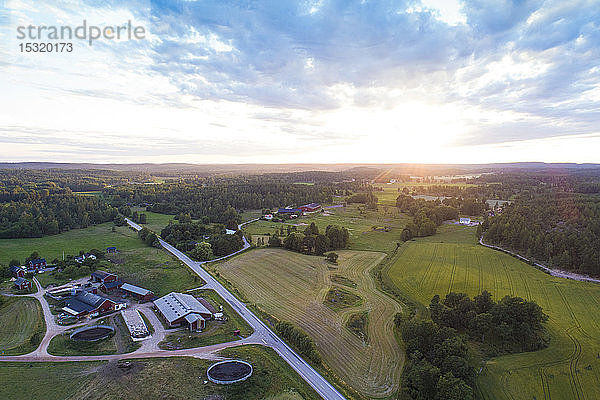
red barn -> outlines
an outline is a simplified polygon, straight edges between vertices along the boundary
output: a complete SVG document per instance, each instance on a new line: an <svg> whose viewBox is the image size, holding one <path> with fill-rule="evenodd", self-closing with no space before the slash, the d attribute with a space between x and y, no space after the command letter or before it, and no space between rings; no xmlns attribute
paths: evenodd
<svg viewBox="0 0 600 400"><path fill-rule="evenodd" d="M153 292L147 289L142 288L128 283L124 283L120 288L121 292L127 295L131 295L140 301L144 302L152 300L154 296Z"/></svg>
<svg viewBox="0 0 600 400"><path fill-rule="evenodd" d="M311 203L309 204L298 207L304 212L315 212L321 209L321 205L317 203Z"/></svg>
<svg viewBox="0 0 600 400"><path fill-rule="evenodd" d="M118 276L114 274L105 271L97 270L91 274L91 280L94 282L98 282L106 284L106 283L111 282L115 282L118 280Z"/></svg>
<svg viewBox="0 0 600 400"><path fill-rule="evenodd" d="M88 292L82 291L65 301L65 306L62 310L71 315L78 317L84 316L90 314L97 315L125 308L126 304L124 303L118 303L110 299Z"/></svg>

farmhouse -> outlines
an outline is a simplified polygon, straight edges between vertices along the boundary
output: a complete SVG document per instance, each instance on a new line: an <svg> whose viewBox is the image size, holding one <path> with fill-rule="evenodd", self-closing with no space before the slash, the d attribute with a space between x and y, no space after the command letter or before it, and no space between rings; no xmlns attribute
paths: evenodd
<svg viewBox="0 0 600 400"><path fill-rule="evenodd" d="M152 300L154 294L152 291L127 283L121 284L120 290L125 294L130 295L143 302Z"/></svg>
<svg viewBox="0 0 600 400"><path fill-rule="evenodd" d="M65 301L66 306L62 310L69 314L78 317L84 316L89 314L93 316L122 309L126 307L126 303L118 303L109 299L89 292L81 291L76 294Z"/></svg>
<svg viewBox="0 0 600 400"><path fill-rule="evenodd" d="M106 252L109 253L117 253L118 251L116 247L107 247Z"/></svg>
<svg viewBox="0 0 600 400"><path fill-rule="evenodd" d="M460 224L469 225L471 223L471 219L469 218L460 218L459 220Z"/></svg>
<svg viewBox="0 0 600 400"><path fill-rule="evenodd" d="M173 292L153 302L155 306L166 321L170 327L183 326L188 326L190 331L194 331L205 328L205 320L212 318L212 313L194 297L188 294Z"/></svg>
<svg viewBox="0 0 600 400"><path fill-rule="evenodd" d="M321 209L321 205L317 203L309 203L311 204L303 205L298 208L304 212L315 212L320 210Z"/></svg>
<svg viewBox="0 0 600 400"><path fill-rule="evenodd" d="M93 282L106 283L111 282L115 282L118 280L118 276L114 274L105 271L97 270L91 274L91 279Z"/></svg>
<svg viewBox="0 0 600 400"><path fill-rule="evenodd" d="M28 280L22 277L18 277L15 282L15 287L20 290L32 289L31 288L31 282Z"/></svg>
<svg viewBox="0 0 600 400"><path fill-rule="evenodd" d="M29 270L37 269L41 269L46 267L46 262L45 258L37 258L39 259L30 260L27 264Z"/></svg>
<svg viewBox="0 0 600 400"><path fill-rule="evenodd" d="M232 235L236 233L236 230L228 229L226 229L226 234L228 235Z"/></svg>
<svg viewBox="0 0 600 400"><path fill-rule="evenodd" d="M25 273L25 269L19 266L12 266L10 269L10 270L14 278L24 277Z"/></svg>

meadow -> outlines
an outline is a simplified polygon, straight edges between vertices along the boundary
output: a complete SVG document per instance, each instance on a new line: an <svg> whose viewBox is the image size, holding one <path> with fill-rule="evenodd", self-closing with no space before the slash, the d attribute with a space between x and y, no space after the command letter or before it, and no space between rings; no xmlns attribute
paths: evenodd
<svg viewBox="0 0 600 400"><path fill-rule="evenodd" d="M418 187L423 187L435 185L466 187L478 186L476 184L456 183L446 183L436 184L420 182L397 182L393 183L377 183L372 186L382 189L382 191L376 191L373 193L378 199L380 204L395 206L396 202L396 199L403 189L406 188L410 189Z"/></svg>
<svg viewBox="0 0 600 400"><path fill-rule="evenodd" d="M112 229L114 224L110 222L81 229L75 229L60 234L47 236L40 238L0 239L0 264L6 265L13 259L17 259L22 263L35 250L50 263L53 259L62 259L63 254L78 255L80 250L87 251L93 249L104 250L108 247L115 246L122 250L140 247L141 243L136 233L126 227L117 227L113 233Z"/></svg>
<svg viewBox="0 0 600 400"><path fill-rule="evenodd" d="M46 329L41 306L36 299L23 297L1 297L2 303L0 306L0 354L9 355L26 354L36 349L43 337Z"/></svg>
<svg viewBox="0 0 600 400"><path fill-rule="evenodd" d="M301 327L314 341L325 362L339 379L363 395L370 397L388 397L397 390L405 354L398 344L394 335L393 316L401 310L399 304L378 290L369 272L381 262L385 253L345 250L339 252L338 264L334 265L326 261L323 257L309 256L280 249L269 248L250 251L221 264L210 266L237 288L244 298L256 305L260 310L281 320L289 321ZM324 304L325 298L332 285L331 275L344 278L356 284L355 288L344 286L344 290L353 293L364 300L358 304L333 310ZM368 341L363 341L345 326L350 316L368 310Z"/></svg>
<svg viewBox="0 0 600 400"><path fill-rule="evenodd" d="M224 351L223 355L229 357L238 357L252 363L254 370L252 377L243 383L224 386L211 383L203 384L206 377L206 370L212 361L186 357L181 357L131 360L131 367L127 369L119 368L117 362L18 363L2 363L0 370L0 399L25 400L35 398L50 400L60 400L68 398L75 398L95 400L120 399L142 400L159 398L172 399L215 399L224 398L234 400L316 400L320 398L273 350L259 346L245 346Z"/></svg>
<svg viewBox="0 0 600 400"><path fill-rule="evenodd" d="M243 229L253 235L273 234L283 226L285 233L288 226L295 225L297 230L301 232L313 222L319 227L320 232L324 232L328 225L338 225L349 229L350 239L349 249L389 252L395 249L395 241L399 239L401 231L410 218L404 214L400 213L397 208L381 204L376 211L365 210L361 211L358 204L352 204L345 207L329 208L322 212L311 214L283 223L279 223L261 220L247 225ZM389 228L387 232L373 229L374 227Z"/></svg>
<svg viewBox="0 0 600 400"><path fill-rule="evenodd" d="M475 295L484 290L489 290L497 301L505 295L518 296L538 303L549 316L548 328L551 338L549 347L540 351L502 356L487 360L477 380L479 397L485 399L600 399L600 285L573 281L550 276L506 254L486 248L477 244L475 229L453 226L443 226L438 235L409 242L402 247L400 257L383 272L384 282L426 306L435 294L442 296L451 291Z"/></svg>

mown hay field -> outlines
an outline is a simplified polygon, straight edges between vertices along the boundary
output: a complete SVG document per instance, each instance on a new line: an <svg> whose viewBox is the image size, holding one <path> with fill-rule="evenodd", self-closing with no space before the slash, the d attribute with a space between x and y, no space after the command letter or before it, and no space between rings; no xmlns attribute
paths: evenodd
<svg viewBox="0 0 600 400"><path fill-rule="evenodd" d="M367 397L387 397L397 391L405 353L398 344L394 334L393 316L402 309L394 300L376 289L374 281L369 273L384 257L384 253L346 250L339 252L338 266L328 263L323 257L309 256L280 249L258 249L243 254L216 267L218 272L237 288L244 297L264 311L281 320L287 320L301 327L314 341L325 362L340 379ZM333 275L342 276L356 283L356 288L344 286L344 290L351 291L364 300L358 305L344 308L336 312L324 304L325 297L330 288L335 285L330 281ZM368 310L368 341L364 341L345 327L349 315Z"/></svg>
<svg viewBox="0 0 600 400"><path fill-rule="evenodd" d="M45 324L41 307L37 299L32 298L20 297L3 297L0 309L0 354L6 355L25 354L35 350L39 344L45 333Z"/></svg>
<svg viewBox="0 0 600 400"><path fill-rule="evenodd" d="M475 295L485 289L491 292L497 301L505 295L512 295L536 301L550 317L548 325L551 337L550 347L540 351L503 356L488 360L477 381L481 399L600 399L600 285L552 277L506 254L477 245L473 228L467 229L474 234L470 237L465 236L464 229L447 230L440 235L407 243L397 261L384 272L384 279L415 300L427 305L435 294L442 296L451 291Z"/></svg>

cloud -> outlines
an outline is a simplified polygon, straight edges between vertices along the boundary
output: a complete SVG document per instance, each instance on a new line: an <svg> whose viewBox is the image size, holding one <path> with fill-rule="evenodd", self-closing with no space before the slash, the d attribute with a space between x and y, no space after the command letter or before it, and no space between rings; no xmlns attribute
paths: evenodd
<svg viewBox="0 0 600 400"><path fill-rule="evenodd" d="M317 157L339 156L344 151L362 156L361 142L378 139L399 146L479 146L572 136L583 138L600 131L600 10L595 1L465 0L441 10L434 0L349 1L345 0L289 2L277 0L250 2L223 1L137 0L133 3L62 0L44 7L31 0L7 0L0 12L0 29L2 61L0 65L0 119L5 127L13 127L11 143L33 148L59 141L66 147L88 151L120 136L123 143L102 152L127 156L165 157L184 153L188 160L216 157L237 161L253 148L255 156L291 154L290 147ZM14 32L15 24L79 24L84 19L97 24L119 24L130 19L148 28L145 41L99 41L91 47L79 42L73 54L49 55L45 58L18 53ZM373 146L373 161L382 160Z"/></svg>

